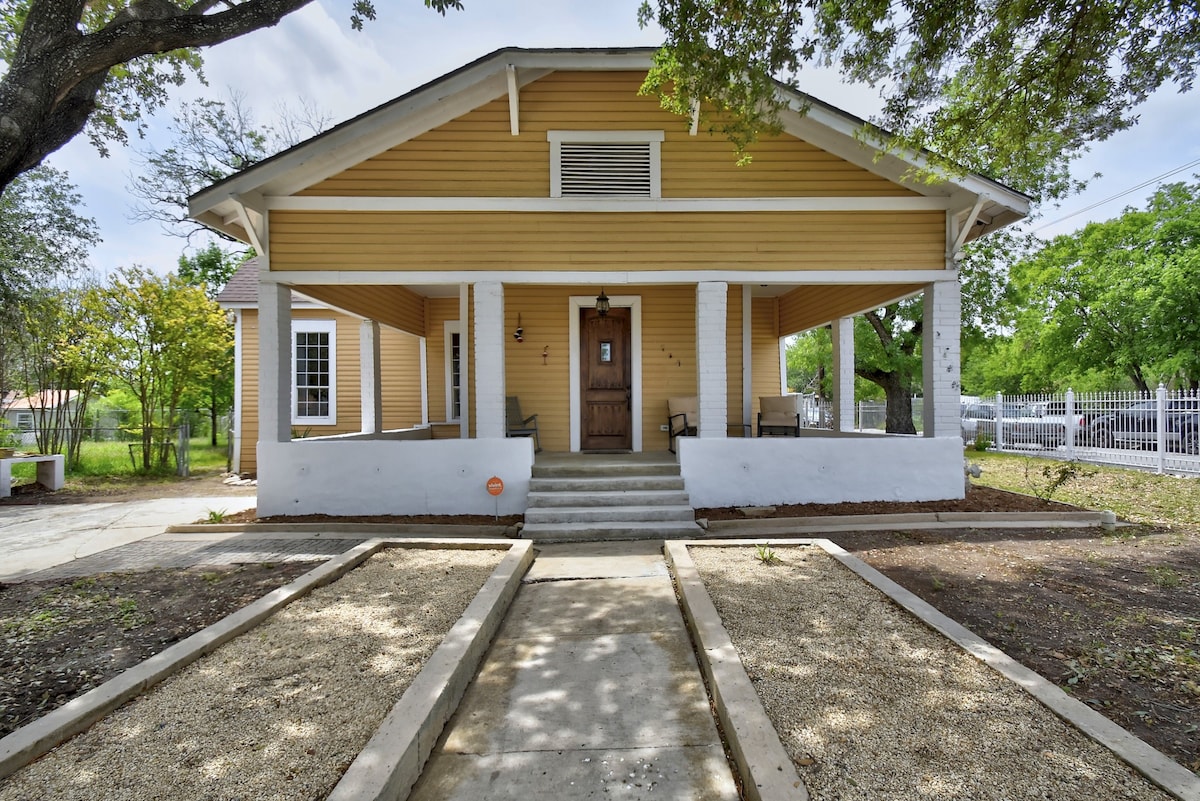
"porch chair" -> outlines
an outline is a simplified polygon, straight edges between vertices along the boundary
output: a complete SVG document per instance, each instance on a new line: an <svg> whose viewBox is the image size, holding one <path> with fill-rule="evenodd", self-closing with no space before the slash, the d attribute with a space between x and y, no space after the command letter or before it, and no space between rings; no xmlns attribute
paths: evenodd
<svg viewBox="0 0 1200 801"><path fill-rule="evenodd" d="M671 453L675 453L674 441L677 436L697 436L700 417L698 399L697 395L689 397L680 397L668 398L668 417L669 449Z"/></svg>
<svg viewBox="0 0 1200 801"><path fill-rule="evenodd" d="M768 435L783 433L798 437L800 428L800 404L802 397L798 395L787 395L783 396L760 396L760 409L757 419L757 436L762 437L765 431Z"/></svg>
<svg viewBox="0 0 1200 801"><path fill-rule="evenodd" d="M518 396L506 396L506 415L507 419L506 436L510 437L533 436L536 453L541 451L537 419L537 414L525 417L522 413Z"/></svg>

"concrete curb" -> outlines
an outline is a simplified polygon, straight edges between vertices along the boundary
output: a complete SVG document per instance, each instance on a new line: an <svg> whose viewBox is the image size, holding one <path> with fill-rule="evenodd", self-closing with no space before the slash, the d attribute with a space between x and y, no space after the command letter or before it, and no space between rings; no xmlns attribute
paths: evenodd
<svg viewBox="0 0 1200 801"><path fill-rule="evenodd" d="M827 539L769 539L762 543L774 547L809 545L819 547L935 631L941 634L1028 693L1051 711L1121 759L1154 784L1179 801L1200 801L1200 778L1164 754L1080 701L1073 698L1039 674L1029 669L861 560ZM703 540L670 544L684 550L688 547L747 546L744 540Z"/></svg>
<svg viewBox="0 0 1200 801"><path fill-rule="evenodd" d="M839 515L791 518L752 518L741 520L709 520L707 531L714 536L757 536L774 533L804 533L828 531L883 530L897 528L920 529L953 528L1023 528L1039 526L1054 527L1100 527L1104 522L1104 513L1095 511L1080 512L937 512L870 515Z"/></svg>
<svg viewBox="0 0 1200 801"><path fill-rule="evenodd" d="M700 665L706 678L725 737L741 778L745 798L749 801L808 801L809 795L772 725L710 598L699 577L684 541L672 541L664 544L665 555L676 581L686 622L696 642Z"/></svg>
<svg viewBox="0 0 1200 801"><path fill-rule="evenodd" d="M521 580L533 561L534 554L530 541L515 541L509 547L509 552L388 715L329 795L326 801L397 801L408 797L444 727L456 709L520 586Z"/></svg>
<svg viewBox="0 0 1200 801"><path fill-rule="evenodd" d="M242 533L271 534L290 533L317 536L324 534L361 534L371 537L383 537L395 535L430 537L505 537L510 526L496 525L357 523L332 522L328 523L247 523L219 524L179 524L166 527L163 533L174 534L212 533L217 534Z"/></svg>
<svg viewBox="0 0 1200 801"><path fill-rule="evenodd" d="M379 551L386 547L415 548L420 547L485 549L512 546L506 541L425 539L394 542L374 538L336 556L284 586L155 655L0 740L0 779L4 778L91 726L112 711L233 638L253 628L279 610L317 588L333 582Z"/></svg>
<svg viewBox="0 0 1200 801"><path fill-rule="evenodd" d="M280 609L317 588L336 580L381 548L384 543L368 541L326 562L286 585L155 655L0 740L0 780L92 725L113 710L233 638L257 625Z"/></svg>

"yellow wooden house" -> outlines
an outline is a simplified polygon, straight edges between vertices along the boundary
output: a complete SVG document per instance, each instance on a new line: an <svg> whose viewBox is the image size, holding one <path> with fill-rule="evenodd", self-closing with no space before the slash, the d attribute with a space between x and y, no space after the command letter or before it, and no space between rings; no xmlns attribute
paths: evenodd
<svg viewBox="0 0 1200 801"><path fill-rule="evenodd" d="M662 451L673 445L694 506L963 496L958 384L960 300L955 256L964 243L1026 215L1028 198L984 177L966 174L935 183L905 181L915 162L873 152L854 137L863 122L811 98L786 92L783 132L754 146L752 164L738 167L729 142L667 112L638 92L654 53L648 49L504 49L466 66L200 192L190 200L194 218L253 245L259 254L254 375L244 376L247 428L256 432L260 513L521 513L536 457L532 438L507 436L506 399L516 397L525 415L536 414L543 452ZM853 430L853 315L919 294L924 301L924 436L860 435ZM800 437L754 437L759 398L784 394L781 339L828 324L834 335L835 398L832 430L805 430ZM348 339L293 311L292 290L357 319L355 336ZM696 397L700 417L695 435L667 440L668 399ZM389 412L383 389L391 382L419 391L420 417ZM408 357L384 346L387 332L402 332L414 344ZM357 380L340 367L353 343ZM492 476L506 483L499 500L485 490Z"/></svg>

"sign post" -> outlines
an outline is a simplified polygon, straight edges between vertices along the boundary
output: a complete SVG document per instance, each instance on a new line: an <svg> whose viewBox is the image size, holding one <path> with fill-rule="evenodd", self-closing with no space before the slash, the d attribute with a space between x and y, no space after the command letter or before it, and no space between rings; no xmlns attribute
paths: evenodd
<svg viewBox="0 0 1200 801"><path fill-rule="evenodd" d="M495 519L499 519L498 508L499 496L504 492L504 483L500 477L492 476L487 480L486 484L487 492L495 498Z"/></svg>

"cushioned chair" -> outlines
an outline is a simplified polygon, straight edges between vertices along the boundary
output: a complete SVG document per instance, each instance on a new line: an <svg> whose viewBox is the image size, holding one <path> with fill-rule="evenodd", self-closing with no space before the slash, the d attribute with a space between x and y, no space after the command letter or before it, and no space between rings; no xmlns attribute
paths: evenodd
<svg viewBox="0 0 1200 801"><path fill-rule="evenodd" d="M506 396L507 425L506 436L510 437L533 436L535 448L535 453L541 451L538 429L537 414L525 417L522 413L518 396Z"/></svg>
<svg viewBox="0 0 1200 801"><path fill-rule="evenodd" d="M694 436L698 435L699 418L698 396L689 397L676 397L668 399L668 417L669 449L673 454L675 450L674 441L677 436Z"/></svg>
<svg viewBox="0 0 1200 801"><path fill-rule="evenodd" d="M789 435L798 437L800 428L800 405L802 397L798 395L789 395L785 396L770 396L760 397L760 411L758 415L757 434L760 438L766 434L771 435L780 434Z"/></svg>

